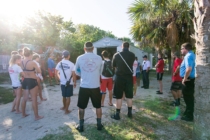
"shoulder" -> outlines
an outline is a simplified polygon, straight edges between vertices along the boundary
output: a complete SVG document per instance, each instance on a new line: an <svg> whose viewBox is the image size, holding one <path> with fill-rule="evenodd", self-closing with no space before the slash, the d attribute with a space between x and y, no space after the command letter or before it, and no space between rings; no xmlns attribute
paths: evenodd
<svg viewBox="0 0 210 140"><path fill-rule="evenodd" d="M73 65L75 64L71 62L71 61L67 62L71 65Z"/></svg>

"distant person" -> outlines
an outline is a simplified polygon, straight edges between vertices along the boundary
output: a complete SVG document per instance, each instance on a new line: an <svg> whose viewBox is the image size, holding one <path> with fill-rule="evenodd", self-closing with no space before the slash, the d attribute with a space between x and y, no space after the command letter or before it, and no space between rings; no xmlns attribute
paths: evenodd
<svg viewBox="0 0 210 140"><path fill-rule="evenodd" d="M180 69L180 77L182 77L183 78L182 83L182 92L184 99L184 100L186 104L186 109L184 113L184 116L180 119L187 121L193 121L194 107L194 101L195 83L195 61L196 57L192 50L192 45L188 43L184 43L183 45L182 43L181 50L182 54L185 55L184 59L182 62Z"/></svg>
<svg viewBox="0 0 210 140"><path fill-rule="evenodd" d="M133 64L133 86L134 92L133 90L133 95L136 96L137 87L136 82L136 70L138 66L138 62L136 60L136 58Z"/></svg>
<svg viewBox="0 0 210 140"><path fill-rule="evenodd" d="M24 60L22 60L21 67L23 69L24 75L24 79L22 84L23 90L23 99L21 105L22 112L22 116L23 118L29 115L25 113L26 103L28 99L30 92L30 94L32 98L32 102L35 118L35 120L38 120L43 118L43 116L39 116L38 113L37 97L38 89L38 85L37 80L36 73L41 73L40 68L39 69L36 63L32 61L33 51L26 47L23 49L24 53Z"/></svg>
<svg viewBox="0 0 210 140"><path fill-rule="evenodd" d="M114 87L114 94L116 97L116 113L112 115L111 114L111 118L116 120L120 120L120 109L121 111L123 92L124 92L127 99L128 112L127 116L130 118L132 118L132 107L133 89L133 65L135 60L135 56L134 53L130 52L129 49L129 43L127 42L123 42L122 47L122 51L114 54L112 62L113 67L116 69L116 77Z"/></svg>
<svg viewBox="0 0 210 140"><path fill-rule="evenodd" d="M48 59L47 64L48 62L48 66L49 78L50 86L54 86L52 84L52 78L55 77L56 83L58 86L59 84L57 78L57 76L55 74L55 64L53 60L54 59L54 55L52 54L50 54L50 57Z"/></svg>
<svg viewBox="0 0 210 140"><path fill-rule="evenodd" d="M102 71L103 69L101 76L101 84L100 89L102 93L102 97L101 104L102 108L104 106L104 102L106 94L106 89L108 89L109 93L109 106L113 106L112 102L113 92L112 93L113 87L113 81L112 77L114 76L114 70L112 66L111 61L109 58L108 53L107 51L103 51L101 54L104 60L103 62L102 60Z"/></svg>
<svg viewBox="0 0 210 140"><path fill-rule="evenodd" d="M76 88L76 77L74 68L74 64L70 61L69 62L70 56L70 55L69 51L64 51L63 54L63 59L57 64L56 69L56 74L58 78L59 79L60 79L62 95L63 99L63 107L59 109L66 111L65 112L65 114L68 114L72 111L68 109L71 101L71 96L73 96L73 87Z"/></svg>
<svg viewBox="0 0 210 140"><path fill-rule="evenodd" d="M158 93L156 94L163 94L163 85L162 81L164 70L164 61L161 54L159 52L158 54L158 62L155 66L157 69L157 79L159 83L159 86L160 90L156 92Z"/></svg>
<svg viewBox="0 0 210 140"><path fill-rule="evenodd" d="M21 55L22 59L24 59L23 52L23 50L21 49L18 50L19 55Z"/></svg>
<svg viewBox="0 0 210 140"><path fill-rule="evenodd" d="M174 106L178 106L180 105L180 101L182 93L181 91L182 89L182 78L180 76L180 66L182 62L182 59L180 59L180 54L179 52L175 52L173 58L174 56L175 60L173 68L173 81L171 87L171 91L174 98L174 101L169 105Z"/></svg>
<svg viewBox="0 0 210 140"><path fill-rule="evenodd" d="M143 84L142 88L147 89L149 89L149 74L150 66L150 62L147 58L147 55L144 55L143 58L144 60L142 65L143 69Z"/></svg>
<svg viewBox="0 0 210 140"><path fill-rule="evenodd" d="M23 113L19 110L20 100L22 96L22 88L21 83L19 79L19 74L24 75L23 72L23 71L19 65L20 65L21 61L21 56L17 54L16 55L12 55L9 63L9 74L12 82L13 92L14 97L15 95L15 99L14 99L12 108L11 112L16 111L16 114Z"/></svg>
<svg viewBox="0 0 210 140"><path fill-rule="evenodd" d="M41 82L43 82L43 78L41 73L37 73L36 71L37 80L38 84L38 88L39 96L41 101L45 101L48 99L44 99L42 96L42 89ZM40 70L41 72L41 69L39 63L40 55L35 53L35 55L34 53L32 59L36 64L37 66Z"/></svg>
<svg viewBox="0 0 210 140"><path fill-rule="evenodd" d="M140 86L140 79L142 68L141 64L138 60L138 57L135 57L136 62L137 60L138 65L136 71L136 78L137 86Z"/></svg>
<svg viewBox="0 0 210 140"><path fill-rule="evenodd" d="M81 132L83 131L84 118L85 110L88 104L89 100L90 97L92 102L92 103L95 108L96 108L97 122L97 130L102 130L103 126L101 123L102 112L101 105L101 98L102 96L100 92L100 77L102 70L102 58L99 56L93 53L93 48L94 50L93 44L90 42L86 42L84 45L84 49L86 53L78 57L76 62L75 71L77 75L81 76L81 80L80 87L79 91L78 102L77 106L79 107L79 118L80 122L78 127L77 128L78 131Z"/></svg>

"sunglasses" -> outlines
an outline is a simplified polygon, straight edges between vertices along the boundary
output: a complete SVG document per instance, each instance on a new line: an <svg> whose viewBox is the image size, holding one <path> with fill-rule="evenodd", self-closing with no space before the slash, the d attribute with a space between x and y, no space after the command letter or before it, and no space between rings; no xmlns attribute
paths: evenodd
<svg viewBox="0 0 210 140"><path fill-rule="evenodd" d="M185 49L186 48L181 48L181 50Z"/></svg>

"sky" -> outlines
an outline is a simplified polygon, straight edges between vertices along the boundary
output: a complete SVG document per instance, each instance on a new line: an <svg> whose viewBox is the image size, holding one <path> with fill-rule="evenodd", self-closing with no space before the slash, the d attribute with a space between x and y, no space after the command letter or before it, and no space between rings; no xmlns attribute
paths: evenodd
<svg viewBox="0 0 210 140"><path fill-rule="evenodd" d="M45 12L49 12L54 15L62 15L66 21L67 20L72 19L74 24L81 24L79 23L93 25L107 31L111 31L115 36L120 37L130 37L131 39L130 30L132 24L127 13L129 6L136 0L5 0L1 2L0 15L9 20L11 20L20 26L23 24L25 17L34 15L35 12L39 10L44 10Z"/></svg>

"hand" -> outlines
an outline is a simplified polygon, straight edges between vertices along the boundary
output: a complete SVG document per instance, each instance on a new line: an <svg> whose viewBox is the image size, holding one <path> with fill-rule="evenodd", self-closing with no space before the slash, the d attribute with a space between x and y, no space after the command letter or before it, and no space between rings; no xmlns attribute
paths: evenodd
<svg viewBox="0 0 210 140"><path fill-rule="evenodd" d="M190 81L190 79L185 79L185 77L182 81L182 83L184 86L186 81Z"/></svg>
<svg viewBox="0 0 210 140"><path fill-rule="evenodd" d="M176 74L177 73L172 74L175 76Z"/></svg>
<svg viewBox="0 0 210 140"><path fill-rule="evenodd" d="M41 80L42 83L44 80Z"/></svg>
<svg viewBox="0 0 210 140"><path fill-rule="evenodd" d="M73 87L76 88L76 83L75 81Z"/></svg>

